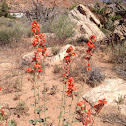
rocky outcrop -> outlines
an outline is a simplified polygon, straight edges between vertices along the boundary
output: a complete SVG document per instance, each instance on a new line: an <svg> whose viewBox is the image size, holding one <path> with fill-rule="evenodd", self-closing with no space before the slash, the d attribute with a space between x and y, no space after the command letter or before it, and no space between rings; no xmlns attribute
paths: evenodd
<svg viewBox="0 0 126 126"><path fill-rule="evenodd" d="M94 34L96 36L97 40L98 41L104 39L105 37L104 33L97 27L101 25L100 21L96 18L96 16L85 6L80 4L72 10L70 11L69 16L69 17L71 20L72 21L76 23L75 32L75 34L73 38L74 40L78 39L82 37L88 40L91 35Z"/></svg>
<svg viewBox="0 0 126 126"><path fill-rule="evenodd" d="M59 52L60 53L54 56L53 57L51 48L47 48L46 54L47 53L49 55L46 59L48 63L53 63L57 64L61 62L61 60L62 62L64 58L67 54L66 51L71 45L74 49L76 48L72 45L68 44L67 45L61 48ZM34 52L32 52L25 54L22 58L22 65L27 65L31 64L32 59L34 56Z"/></svg>
<svg viewBox="0 0 126 126"><path fill-rule="evenodd" d="M82 96L82 98L87 100L87 101L93 105L97 104L98 102L98 100L100 100L104 98L106 98L107 102L107 105L116 107L117 108L120 110L121 114L126 115L126 81L125 81L121 79L117 78L118 79L111 79L105 80L104 84L98 87L94 88Z"/></svg>
<svg viewBox="0 0 126 126"><path fill-rule="evenodd" d="M124 80L120 79L107 79L109 80L105 80L104 84L98 87L94 88L85 94L84 93L83 98L86 98L89 102L93 104L94 103L95 103L99 100L105 98L107 99L108 104L111 104L118 100L118 99L120 96L125 97L126 95L126 82Z"/></svg>
<svg viewBox="0 0 126 126"><path fill-rule="evenodd" d="M76 48L72 45L68 44L67 45L61 48L59 54L55 56L51 57L50 62L57 64L58 63L61 61L63 61L64 57L69 54L65 52L67 51L66 50L71 46L75 49Z"/></svg>

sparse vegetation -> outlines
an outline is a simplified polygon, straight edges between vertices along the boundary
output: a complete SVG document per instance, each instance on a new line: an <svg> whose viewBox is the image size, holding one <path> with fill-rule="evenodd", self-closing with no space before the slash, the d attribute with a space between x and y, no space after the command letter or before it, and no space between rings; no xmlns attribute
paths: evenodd
<svg viewBox="0 0 126 126"><path fill-rule="evenodd" d="M84 99L79 101L83 94L93 87L97 86L102 83L105 77L101 70L104 70L104 66L100 68L97 63L101 63L101 59L99 58L103 52L95 51L97 47L96 43L101 44L96 41L96 37L94 35L90 36L89 41L82 36L76 43L78 49L74 51L73 46L69 46L65 53L68 55L64 55L63 66L59 65L55 65L55 61L50 63L52 56L56 55L59 53L61 46L61 42L65 44L65 40L70 37L74 34L74 23L70 21L67 15L62 15L51 22L43 24L44 30L40 29L40 26L35 20L32 24L32 32L31 30L31 26L22 19L10 19L2 17L0 19L0 46L2 45L2 48L0 47L0 56L2 56L0 64L1 65L2 62L17 62L17 60L13 60L13 57L16 57L16 53L19 53L20 57L20 61L25 52L24 50L19 52L20 47L13 48L15 52L11 54L12 50L8 47L8 43L9 44L13 45L13 42L19 42L22 38L26 38L30 37L34 34L32 46L36 48L34 49L30 46L26 48L28 46L22 45L22 47L28 52L27 48L31 51L36 50L32 59L32 63L27 70L29 77L25 74L25 78L19 76L24 76L19 73L19 69L26 72L26 68L24 66L16 65L10 71L13 73L9 74L9 70L1 70L0 75L0 84L1 104L7 97L7 102L9 102L11 107L7 109L10 115L7 117L5 117L4 105L0 107L0 126L8 122L7 126L16 126L21 124L18 122L23 120L23 122L27 121L22 119L28 114L29 109L34 111L29 111L30 117L34 115L34 117L29 121L31 124L26 123L25 125L39 125L39 124L44 126L49 125L49 126L58 124L56 123L59 118L59 124L66 126L72 125L76 121L79 126L81 121L84 126L87 126L87 124L91 124L93 126L93 123L97 124L93 118L100 112L103 106L107 103L107 99L99 99L97 105L93 106L88 99ZM124 79L126 78L126 42L117 40L119 41L111 41L111 45L108 45L107 49L112 48L108 51L111 62L115 64L115 70L120 74L118 75L123 75ZM100 27L101 31L108 34L114 31L115 27L113 23L117 20L120 20L121 16L116 15L112 17L108 16L111 21L104 24L103 28ZM45 35L39 31L50 31L56 33L56 39L48 40L48 43L46 43ZM106 8L95 8L94 12L104 16ZM125 103L125 97L121 96L115 101L119 104ZM45 53L50 45L52 53L48 58L48 54ZM56 113L52 119L50 116L54 111L59 113L58 119L55 121L57 115ZM93 66L92 68L92 56L95 63L97 67ZM48 11L47 14L45 12L45 20L48 16ZM40 20L38 15L36 13L36 19ZM77 6L77 4L71 7L70 10ZM100 116L95 117L103 121ZM108 62L107 66L107 70L110 67ZM27 101L31 108L26 105ZM60 112L56 109L60 107ZM79 114L79 118L76 118L77 114ZM8 120L9 116L11 117L11 120ZM15 116L14 119L16 120L12 120L13 116ZM79 47L77 43L81 43ZM58 94L62 92L62 96ZM48 9L42 13L50 10ZM75 59L71 57L76 56ZM86 51L86 47L89 46ZM63 88L60 88L62 84ZM13 107L14 103L16 107ZM101 121L101 125L104 123ZM27 76L29 81L27 81ZM76 106L74 109L74 105Z"/></svg>
<svg viewBox="0 0 126 126"><path fill-rule="evenodd" d="M111 50L111 60L115 65L114 69L118 74L118 75L124 79L126 79L126 52L125 47L126 49L126 43L122 44L124 45L119 44L114 46Z"/></svg>
<svg viewBox="0 0 126 126"><path fill-rule="evenodd" d="M57 55L59 53L60 49L60 47L55 47L55 46L51 48L52 50L53 55Z"/></svg>
<svg viewBox="0 0 126 126"><path fill-rule="evenodd" d="M26 105L27 104L23 101L22 101L17 104L15 114L20 117L21 115L26 114L27 115L29 113L27 113L29 109L28 108Z"/></svg>
<svg viewBox="0 0 126 126"><path fill-rule="evenodd" d="M97 86L99 84L105 79L105 75L102 74L99 68L95 67L93 67L89 72L87 82L89 84L93 87Z"/></svg>
<svg viewBox="0 0 126 126"><path fill-rule="evenodd" d="M17 122L14 120L9 120L9 122L7 126L17 126Z"/></svg>
<svg viewBox="0 0 126 126"><path fill-rule="evenodd" d="M56 34L57 38L62 39L60 40L65 40L66 38L71 37L74 33L73 28L74 30L74 25L76 25L72 22L71 22L67 15L61 15L58 19L53 21L52 24L51 28L52 27L51 29L53 33L54 32Z"/></svg>
<svg viewBox="0 0 126 126"><path fill-rule="evenodd" d="M55 65L53 71L53 73L60 73L62 69L62 68L57 65Z"/></svg>

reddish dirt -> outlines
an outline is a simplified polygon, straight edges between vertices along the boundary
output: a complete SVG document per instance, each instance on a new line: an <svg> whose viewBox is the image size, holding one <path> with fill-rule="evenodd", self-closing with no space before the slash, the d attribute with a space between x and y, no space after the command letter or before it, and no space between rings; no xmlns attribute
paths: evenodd
<svg viewBox="0 0 126 126"><path fill-rule="evenodd" d="M57 6L61 8L70 8L72 5L80 3L81 4L93 4L94 2L94 0L47 0L49 1L45 0L38 0L39 3L41 3L48 7L52 7ZM13 7L11 8L12 10L14 6L14 9L16 6L17 10L27 9L25 10L27 10L31 8L31 6L32 8L34 4L33 4L32 0L14 0L12 1L8 0L7 3L8 3L10 7ZM33 0L35 3L37 0ZM96 0L99 1L100 3L100 0Z"/></svg>
<svg viewBox="0 0 126 126"><path fill-rule="evenodd" d="M32 84L28 81L27 77L31 76L29 75L25 72L25 68L29 66L23 67L21 67L21 59L23 55L28 53L32 51L33 49L30 42L26 43L27 42L23 42L19 44L14 46L14 48L10 48L6 47L0 49L0 53L1 55L0 59L0 63L4 62L2 63L8 62L14 64L13 67L11 67L5 70L0 69L0 76L1 74L0 83L0 88L1 86L2 90L0 93L0 102L2 106L4 103L8 103L10 108L14 108L15 108L17 104L21 101L25 101L25 102L29 109L27 112L29 114L24 114L19 117L13 113L13 109L12 110L11 117L10 115L9 119L13 119L17 121L17 126L29 126L32 124L29 124L29 120L34 119L34 108L30 105L34 103L34 91L32 88ZM45 71L45 75L44 84L45 82L47 88L46 97L46 104L48 109L46 114L51 117L49 118L51 119L47 119L48 125L46 126L57 126L58 122L58 118L60 111L61 110L57 107L62 105L62 85L63 87L62 75L61 73L55 74L53 73L53 69L55 64L51 64L46 67ZM113 72L111 68L114 66L112 64L107 61L109 61L108 57L106 57L105 53L99 51L94 54L93 59L94 63L93 61L94 66L99 66L104 72L104 74L106 74L108 78L113 78L117 77L116 73ZM98 117L95 118L93 126L123 126L122 124L116 123L112 123L108 121L104 118L102 116L106 114L110 115L111 113L118 114L118 109L109 107L110 106L105 106ZM4 93L6 85L10 86L17 77L21 82L20 85L22 85L22 90L18 92ZM79 81L75 81L75 85L79 92L80 89L81 91L81 85L84 84L83 94L87 92L92 89L91 87L83 82ZM44 98L42 92L43 88L43 84L41 79L38 83L40 84L40 93L39 91L40 97L40 105L43 105ZM66 110L68 113L70 103L71 101L71 97L66 96ZM74 96L73 106L70 112L74 112L75 107L78 99L77 96ZM50 93L51 89L53 85L57 86L56 94L52 95ZM82 122L76 122L72 124L74 125L72 126L82 126ZM86 50L82 47L79 47L79 50L75 52L79 53L81 49L84 51ZM14 100L14 99L16 95L20 95L18 100ZM44 113L42 113L40 118L44 118ZM68 114L66 112L65 117L68 118ZM101 61L100 57L103 57ZM13 73L15 72L19 73L17 74ZM60 65L62 68L62 63ZM112 73L114 74L109 74Z"/></svg>

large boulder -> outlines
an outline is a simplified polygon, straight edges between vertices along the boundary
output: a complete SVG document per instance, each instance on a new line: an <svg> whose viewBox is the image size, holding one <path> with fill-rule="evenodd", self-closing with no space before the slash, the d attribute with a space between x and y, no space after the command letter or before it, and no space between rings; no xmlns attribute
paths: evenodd
<svg viewBox="0 0 126 126"><path fill-rule="evenodd" d="M76 48L72 45L68 44L67 45L61 48L59 54L55 56L51 57L50 61L53 63L57 64L61 62L59 61L63 61L64 57L68 55L68 53L66 53L66 51L71 45L74 49Z"/></svg>
<svg viewBox="0 0 126 126"><path fill-rule="evenodd" d="M62 47L57 55L53 55L51 47L47 48L46 54L47 53L49 55L46 59L48 63L53 63L57 64L61 62L61 60L62 62L64 58L67 54L68 55L68 53L66 53L66 51L71 45L74 49L76 48L72 45L68 44L66 46ZM30 65L33 57L34 57L34 52L30 52L26 54L22 57L22 65Z"/></svg>
<svg viewBox="0 0 126 126"><path fill-rule="evenodd" d="M98 41L99 41L105 38L105 36L103 32L97 27L102 25L101 24L99 20L100 19L95 18L97 17L85 6L80 4L79 5L74 8L74 9L70 11L69 15L68 13L70 20L71 18L71 21L76 23L75 32L75 34L73 38L71 38L75 40L80 38L82 37L87 40L88 40L91 35L94 34L96 36L97 40Z"/></svg>
<svg viewBox="0 0 126 126"><path fill-rule="evenodd" d="M107 102L107 104L105 105L109 106L119 109L121 114L126 116L126 81L125 81L121 79L117 78L118 79L109 79L105 80L104 84L98 87L94 88L93 89L86 93L82 96L83 99L88 101L91 105L92 103L92 106L98 104L98 100L103 100L101 99L106 98Z"/></svg>
<svg viewBox="0 0 126 126"><path fill-rule="evenodd" d="M106 80L105 80L104 84L98 87L94 88L85 94L84 93L83 98L85 98L92 104L98 103L96 102L101 99L106 98L109 105L110 104L115 103L118 99L120 97L125 97L126 95L126 81L125 81L121 79L108 79Z"/></svg>

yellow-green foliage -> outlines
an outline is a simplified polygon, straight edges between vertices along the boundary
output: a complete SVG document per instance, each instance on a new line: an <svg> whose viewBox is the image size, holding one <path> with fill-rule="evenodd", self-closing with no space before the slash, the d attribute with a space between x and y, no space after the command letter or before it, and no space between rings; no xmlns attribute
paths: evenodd
<svg viewBox="0 0 126 126"><path fill-rule="evenodd" d="M59 17L58 20L54 20L52 23L52 29L51 27L52 32L54 32L56 34L57 38L64 40L65 39L69 37L71 37L74 32L73 27L74 29L75 24L72 22L70 20L67 15L63 15Z"/></svg>

